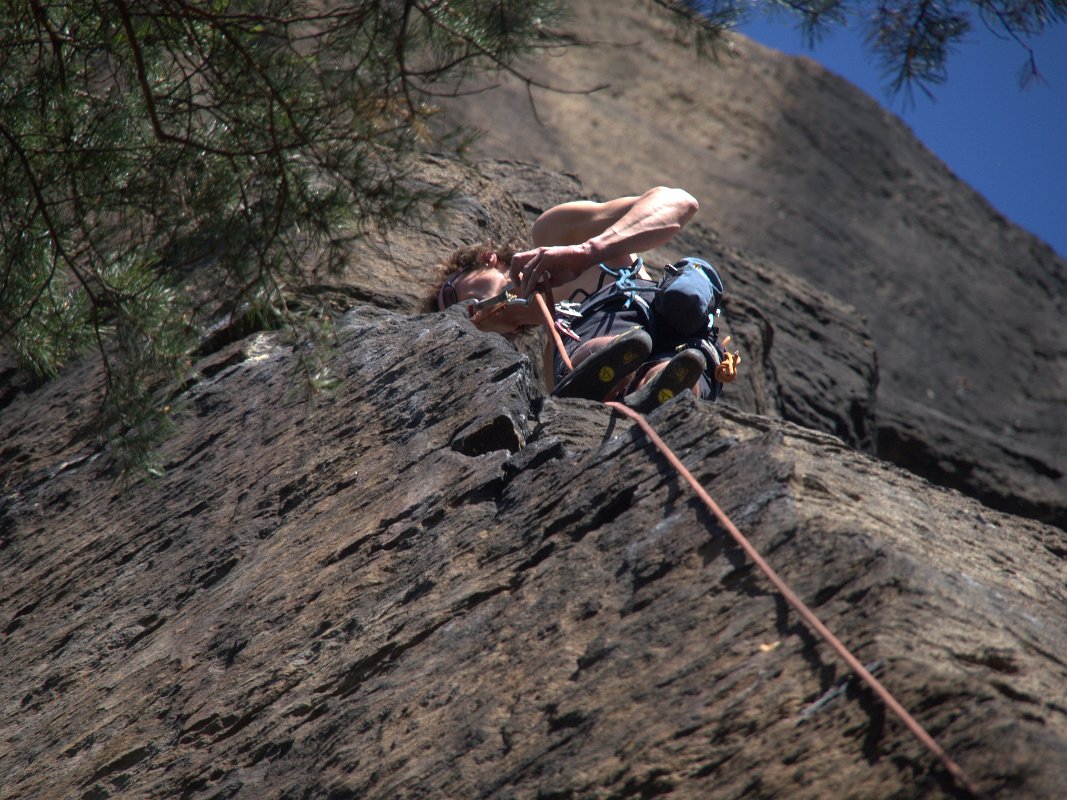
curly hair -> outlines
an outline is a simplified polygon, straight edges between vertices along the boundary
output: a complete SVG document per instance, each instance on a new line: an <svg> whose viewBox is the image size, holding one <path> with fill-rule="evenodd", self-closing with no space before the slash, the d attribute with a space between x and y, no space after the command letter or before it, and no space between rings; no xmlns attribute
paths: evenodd
<svg viewBox="0 0 1067 800"><path fill-rule="evenodd" d="M495 253L501 264L510 264L512 258L522 247L522 243L515 239L502 243L485 242L462 247L452 252L448 258L433 268L433 290L424 300L423 311L438 311L438 296L443 283L452 275L457 272L480 269L484 254Z"/></svg>

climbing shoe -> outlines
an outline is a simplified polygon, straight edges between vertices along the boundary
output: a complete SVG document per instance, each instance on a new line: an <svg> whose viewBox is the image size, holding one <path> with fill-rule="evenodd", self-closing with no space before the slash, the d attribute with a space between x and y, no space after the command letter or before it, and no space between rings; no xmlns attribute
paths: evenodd
<svg viewBox="0 0 1067 800"><path fill-rule="evenodd" d="M624 383L641 365L651 351L652 343L650 336L641 327L636 327L617 337L602 349L588 357L560 381L551 394L560 398L579 398L604 401L612 391Z"/></svg>
<svg viewBox="0 0 1067 800"><path fill-rule="evenodd" d="M662 370L640 388L624 397L623 403L641 413L646 413L665 403L678 394L693 386L705 368L706 361L700 350L688 348L675 355Z"/></svg>

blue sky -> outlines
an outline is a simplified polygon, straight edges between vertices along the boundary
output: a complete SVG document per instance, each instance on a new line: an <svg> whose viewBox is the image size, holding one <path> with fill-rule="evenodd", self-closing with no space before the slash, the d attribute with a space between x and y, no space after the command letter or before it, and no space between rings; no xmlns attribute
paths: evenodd
<svg viewBox="0 0 1067 800"><path fill-rule="evenodd" d="M1031 43L1046 83L1019 88L1019 69L1026 59L1026 52L1013 42L1002 41L977 23L966 43L958 47L948 63L948 82L933 88L935 100L916 90L909 106L902 97L892 98L885 89L886 82L873 58L864 51L862 35L846 28L828 28L829 34L811 50L790 19L778 15L771 19L757 17L736 29L757 41L787 53L809 56L867 92L908 124L915 134L960 178L975 188L1006 217L1049 243L1061 256L1067 257L1067 23L1056 25Z"/></svg>

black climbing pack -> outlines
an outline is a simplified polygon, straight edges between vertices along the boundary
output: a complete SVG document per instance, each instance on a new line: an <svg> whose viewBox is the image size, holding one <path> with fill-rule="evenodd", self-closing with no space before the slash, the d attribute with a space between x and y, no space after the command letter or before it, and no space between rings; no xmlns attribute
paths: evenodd
<svg viewBox="0 0 1067 800"><path fill-rule="evenodd" d="M700 258L688 257L665 267L651 304L658 321L682 337L702 336L712 327L724 295L724 286L715 268L708 262Z"/></svg>

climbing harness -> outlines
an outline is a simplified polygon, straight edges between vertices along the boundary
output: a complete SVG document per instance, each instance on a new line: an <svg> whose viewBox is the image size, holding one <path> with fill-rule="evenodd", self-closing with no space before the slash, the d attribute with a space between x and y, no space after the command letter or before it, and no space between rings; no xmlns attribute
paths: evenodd
<svg viewBox="0 0 1067 800"><path fill-rule="evenodd" d="M723 283L714 267L703 259L689 257L665 266L662 279L656 284L637 277L643 267L643 261L639 256L628 267L612 268L602 263L597 265L601 275L593 292L578 288L568 300L554 304L554 314L542 309L545 323L553 333L561 360L568 371L572 370L566 349L562 346L561 337L565 336L574 341L582 341L571 325L606 310L614 313L631 309L638 318L637 323L647 328L655 341L661 343L657 352L666 353L671 348L676 353L690 346L701 350L710 368L708 377L718 384L724 385L736 379L741 358L739 351L729 351L730 336L719 342L715 325L723 295ZM482 302L479 306L500 301L499 297ZM604 286L608 275L614 280L610 285Z"/></svg>
<svg viewBox="0 0 1067 800"><path fill-rule="evenodd" d="M722 525L734 540L767 577L775 588L809 626L822 637L857 676L864 681L905 726L937 759L962 788L978 800L984 800L985 796L967 774L883 685L824 624L765 560L656 432L642 414L617 401L606 401L605 405L636 423ZM535 294L536 299L562 358L568 370L574 369L558 334L548 305L540 294ZM716 379L725 383L735 379L741 354L727 352L723 361L716 370ZM730 343L730 336L723 340L724 347ZM719 378L720 368L725 379Z"/></svg>

